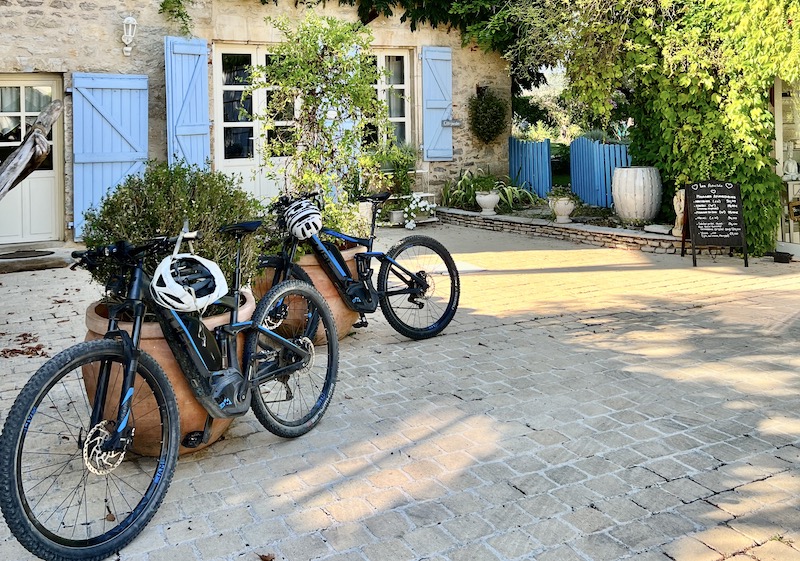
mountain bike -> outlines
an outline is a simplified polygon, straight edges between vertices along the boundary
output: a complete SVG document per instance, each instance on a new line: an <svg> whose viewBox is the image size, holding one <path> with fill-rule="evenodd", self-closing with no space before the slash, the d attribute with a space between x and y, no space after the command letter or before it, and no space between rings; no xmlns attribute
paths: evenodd
<svg viewBox="0 0 800 561"><path fill-rule="evenodd" d="M280 253L260 257L259 266L265 269L273 269L273 284L289 279L297 279L311 283L310 277L293 261L300 243L307 242L347 307L359 313L360 319L353 327L364 327L368 325L365 314L375 312L379 304L383 314L391 327L404 336L417 340L429 338L441 333L451 322L456 312L460 294L460 283L458 271L452 257L445 247L435 239L420 235L412 235L401 240L385 253L373 250L377 215L380 208L390 196L388 192L360 198L371 205L370 237L363 238L352 236L324 227L310 229L319 232L306 236L302 234L302 228L292 228L287 219L287 210L291 220L291 209L312 204L316 207L317 193L309 193L290 198L283 195L270 205L270 211L276 215L278 230L283 237ZM366 250L355 254L356 276L352 275L339 250L331 238L355 246L362 246ZM376 286L372 279L374 273L371 264L373 258L380 262Z"/></svg>
<svg viewBox="0 0 800 561"><path fill-rule="evenodd" d="M298 437L317 425L332 400L338 367L338 346L334 321L322 296L310 285L297 281L276 284L260 301L250 321L239 321L241 239L262 224L257 220L221 228L238 241L232 291L217 303L230 311L230 322L211 331L203 323L198 312L181 312L154 304L154 277L142 267L146 256L165 254L174 243L174 257L183 241L196 238L196 233L183 231L177 238L157 238L136 246L126 242L72 253L77 265L90 269L103 262L113 262L126 275L106 287L121 303L109 306L108 330L104 339L80 343L55 355L28 380L10 410L0 437L0 507L10 530L24 547L44 560L101 560L119 551L139 534L157 511L170 485L179 450L179 418L173 387L156 360L138 348L145 309L154 314L195 396L209 413L204 432L195 437L207 442L214 419L238 417L251 408L262 425L280 437ZM247 336L241 362L236 348L238 334ZM120 319L132 318L131 333L119 328Z"/></svg>

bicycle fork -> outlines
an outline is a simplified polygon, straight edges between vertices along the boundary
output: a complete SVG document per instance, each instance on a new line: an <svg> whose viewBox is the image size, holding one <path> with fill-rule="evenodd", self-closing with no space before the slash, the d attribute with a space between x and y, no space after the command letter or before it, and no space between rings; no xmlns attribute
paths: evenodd
<svg viewBox="0 0 800 561"><path fill-rule="evenodd" d="M139 345L145 308L141 296L144 285L144 277L141 263L134 270L128 298L123 306L133 310L133 326L130 336L126 331L119 329L116 311L109 310L109 322L107 332L104 338L111 339L119 338L123 344L124 362L124 374L120 390L119 405L113 431L100 445L102 452L123 452L132 440L134 429L129 425L135 381L140 356ZM110 381L112 360L105 360L101 365L98 375L97 386L93 402L89 430L94 431L104 420Z"/></svg>

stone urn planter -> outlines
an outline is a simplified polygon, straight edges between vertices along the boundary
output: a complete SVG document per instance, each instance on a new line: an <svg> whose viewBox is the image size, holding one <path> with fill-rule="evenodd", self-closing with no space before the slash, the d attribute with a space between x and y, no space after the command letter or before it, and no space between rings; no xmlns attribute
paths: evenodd
<svg viewBox="0 0 800 561"><path fill-rule="evenodd" d="M353 324L358 320L359 314L346 306L339 293L319 263L315 255L308 254L300 257L297 263L309 276L315 288L322 294L330 308L336 325L338 339L341 340L351 332ZM252 281L253 294L259 299L271 288L274 269L267 268ZM356 275L355 255L364 250L361 246L340 251L352 277ZM315 341L318 345L321 341Z"/></svg>
<svg viewBox="0 0 800 561"><path fill-rule="evenodd" d="M558 223L572 223L570 216L576 207L575 201L569 197L548 197L548 207L552 210L556 217L555 222Z"/></svg>
<svg viewBox="0 0 800 561"><path fill-rule="evenodd" d="M496 207L500 200L499 192L495 190L489 191L476 191L476 202L481 208L481 215L489 216L496 215L495 207Z"/></svg>
<svg viewBox="0 0 800 561"><path fill-rule="evenodd" d="M662 193L662 187L658 169L654 167L617 167L614 171L612 182L612 194L615 212L623 222L651 222L656 216L660 208Z"/></svg>
<svg viewBox="0 0 800 561"><path fill-rule="evenodd" d="M140 349L153 357L162 368L171 382L177 401L180 418L180 441L189 433L204 430L207 417L207 412L197 400L163 336L160 324L156 322L144 322L142 330ZM159 446L154 439L160 437L160 429L154 428L159 419L155 416L149 424L147 412L151 412L156 400L151 398L149 404L147 400L139 400L133 408L133 414L136 419L136 432L131 449L139 455L154 456L158 454ZM107 329L108 317L105 305L99 301L91 304L87 310L85 320L87 331L85 341L102 339ZM232 423L233 419L214 419L209 442L190 449L181 445L179 451L181 455L198 451L217 441ZM239 321L245 321L251 318L256 306L256 301L251 292L242 290L245 301L239 311ZM202 321L210 330L229 321L230 317L228 313L207 317ZM93 396L96 386L96 372L84 371L84 381L89 397ZM244 335L240 335L238 341L239 356L241 360L245 342ZM119 322L119 328L131 333L132 322ZM112 387L109 395L117 399L119 391Z"/></svg>
<svg viewBox="0 0 800 561"><path fill-rule="evenodd" d="M391 224L398 225L403 224L404 220L403 210L393 210L389 212L389 221Z"/></svg>

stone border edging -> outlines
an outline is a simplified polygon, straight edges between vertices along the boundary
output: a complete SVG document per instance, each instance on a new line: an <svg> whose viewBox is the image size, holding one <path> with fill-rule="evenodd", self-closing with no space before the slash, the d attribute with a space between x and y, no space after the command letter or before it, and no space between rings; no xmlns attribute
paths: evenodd
<svg viewBox="0 0 800 561"><path fill-rule="evenodd" d="M436 216L442 223L476 228L552 238L597 246L620 249L637 250L652 253L679 253L681 248L681 239L671 235L658 234L628 229L597 226L579 223L559 224L548 220L505 215L483 216L478 212L442 207L436 207ZM688 240L685 247L692 248Z"/></svg>

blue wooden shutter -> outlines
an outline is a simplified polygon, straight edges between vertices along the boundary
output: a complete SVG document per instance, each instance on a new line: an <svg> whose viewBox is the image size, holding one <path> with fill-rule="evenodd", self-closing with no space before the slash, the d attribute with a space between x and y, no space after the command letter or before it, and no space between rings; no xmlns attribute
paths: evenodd
<svg viewBox="0 0 800 561"><path fill-rule="evenodd" d="M98 204L103 196L119 184L126 176L143 172L148 150L148 76L101 74L73 73L73 122L74 188L73 201L75 237L80 239L84 222L83 214L90 206Z"/></svg>
<svg viewBox="0 0 800 561"><path fill-rule="evenodd" d="M422 47L423 127L423 155L425 161L451 161L453 157L452 128L442 126L442 121L452 118L452 55L450 47Z"/></svg>
<svg viewBox="0 0 800 561"><path fill-rule="evenodd" d="M184 160L189 164L195 164L202 168L207 166L210 156L210 131L208 81L208 51L206 41L201 39L187 39L175 37L165 37L165 59L167 110L167 136L168 160L171 165L177 160Z"/></svg>

